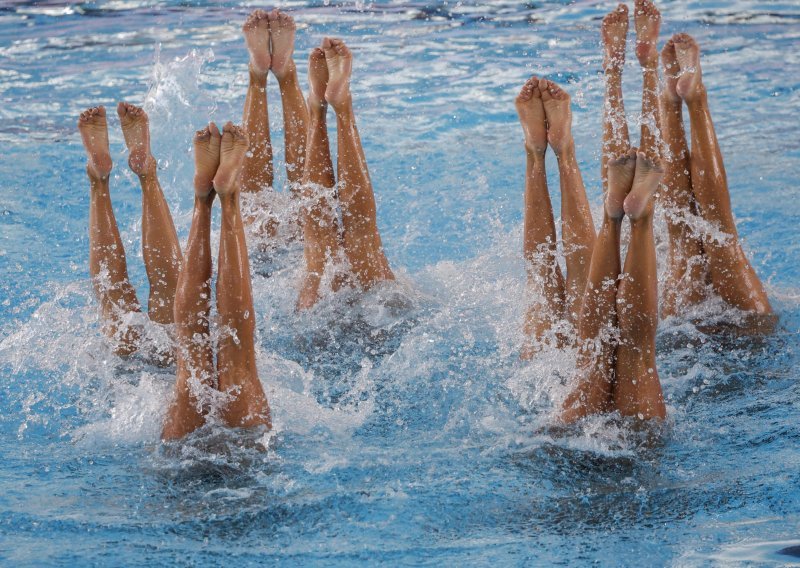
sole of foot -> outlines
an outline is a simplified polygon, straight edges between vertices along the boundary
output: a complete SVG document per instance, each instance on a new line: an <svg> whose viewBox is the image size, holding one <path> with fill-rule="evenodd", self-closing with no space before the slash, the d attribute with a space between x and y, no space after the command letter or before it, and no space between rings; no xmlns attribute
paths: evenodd
<svg viewBox="0 0 800 568"><path fill-rule="evenodd" d="M197 131L194 138L195 172L194 183L196 196L203 199L213 198L213 182L219 166L220 158L221 134L215 123L211 122L206 128Z"/></svg>
<svg viewBox="0 0 800 568"><path fill-rule="evenodd" d="M634 221L651 214L653 206L653 196L663 176L664 171L659 162L640 151L636 157L636 163L635 172L631 189L624 201L624 211L629 218Z"/></svg>
<svg viewBox="0 0 800 568"><path fill-rule="evenodd" d="M325 37L321 46L325 55L329 78L325 94L325 98L337 111L351 102L350 83L352 68L352 53L342 40Z"/></svg>
<svg viewBox="0 0 800 568"><path fill-rule="evenodd" d="M325 94L327 87L329 77L325 54L322 48L314 48L309 56L308 69L309 90L308 101L310 110L322 109L326 106Z"/></svg>
<svg viewBox="0 0 800 568"><path fill-rule="evenodd" d="M223 128L219 154L220 158L219 165L213 179L213 186L220 197L235 195L238 189L238 179L244 158L249 146L248 137L245 131L240 127L228 121Z"/></svg>
<svg viewBox="0 0 800 568"><path fill-rule="evenodd" d="M295 69L293 58L296 28L293 18L288 14L275 9L268 15L271 45L271 69L278 80L281 81L291 74Z"/></svg>
<svg viewBox="0 0 800 568"><path fill-rule="evenodd" d="M246 45L250 55L250 67L252 72L260 76L265 76L270 68L272 61L270 50L270 24L268 14L266 11L258 9L254 11L248 16L243 25L242 29Z"/></svg>
<svg viewBox="0 0 800 568"><path fill-rule="evenodd" d="M672 38L675 48L676 57L679 68L679 76L676 86L676 92L685 101L690 102L701 96L703 91L702 75L700 63L700 50L698 45L694 39L687 34L677 34Z"/></svg>
<svg viewBox="0 0 800 568"><path fill-rule="evenodd" d="M155 162L151 154L149 132L149 123L147 113L140 107L123 102L119 102L117 109L125 142L129 152L129 166L134 173L141 176L154 168Z"/></svg>
<svg viewBox="0 0 800 568"><path fill-rule="evenodd" d="M608 161L608 191L606 196L605 205L606 213L610 218L620 220L625 214L624 204L631 190L633 184L637 163L637 152L635 148L631 148L628 152Z"/></svg>
<svg viewBox="0 0 800 568"><path fill-rule="evenodd" d="M547 139L554 152L559 156L572 145L573 141L571 131L572 119L570 98L569 94L552 81L540 79L539 86L547 122Z"/></svg>
<svg viewBox="0 0 800 568"><path fill-rule="evenodd" d="M626 41L629 24L629 13L626 4L619 4L617 8L605 16L601 25L601 35L604 47L604 62L603 66L605 70L622 70L625 60Z"/></svg>
<svg viewBox="0 0 800 568"><path fill-rule="evenodd" d="M542 103L542 95L539 89L539 83L540 79L536 76L532 76L523 86L515 101L516 108L524 133L526 151L544 156L547 146L547 138L546 117L544 107Z"/></svg>
<svg viewBox="0 0 800 568"><path fill-rule="evenodd" d="M110 155L107 126L106 111L103 106L89 108L79 115L78 127L88 159L87 172L95 179L107 179L113 166Z"/></svg>
<svg viewBox="0 0 800 568"><path fill-rule="evenodd" d="M636 55L642 67L653 68L657 67L659 54L657 48L657 43L661 22L661 14L651 0L636 0L634 10L634 20L637 39L636 46Z"/></svg>

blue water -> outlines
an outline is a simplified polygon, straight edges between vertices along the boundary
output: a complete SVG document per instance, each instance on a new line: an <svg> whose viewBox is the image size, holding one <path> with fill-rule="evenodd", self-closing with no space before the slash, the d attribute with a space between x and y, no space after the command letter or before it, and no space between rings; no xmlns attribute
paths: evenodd
<svg viewBox="0 0 800 568"><path fill-rule="evenodd" d="M174 372L116 358L101 335L87 271L87 184L75 117L86 106L126 100L147 105L162 182L182 240L188 234L191 199L191 133L210 119L222 122L240 116L246 85L246 56L238 27L250 8L231 3L139 2L133 0L75 4L13 2L0 9L0 359L0 562L10 566L79 565L252 565L279 561L285 565L418 564L704 565L742 562L785 565L796 559L776 551L800 544L800 407L798 194L800 90L800 7L794 2L664 1L664 36L682 30L697 36L741 235L782 321L775 335L758 341L707 336L685 320L661 322L658 361L671 421L656 444L604 418L590 421L575 433L541 433L572 372L574 353L546 352L527 366L517 360L524 293L521 229L524 154L512 102L519 85L534 71L558 79L573 94L577 151L598 221L601 88L598 25L609 2L367 3L287 2L299 24L297 59L305 85L305 54L326 34L342 36L356 52L354 91L361 131L375 186L382 236L402 285L368 295L351 308L335 296L302 318L292 312L301 258L297 245L278 250L269 263L254 263L260 374L272 404L276 431L262 438L212 430L177 448L163 448L157 437ZM140 253L140 192L128 169L116 117L111 118L114 204L139 298L146 299L147 285ZM275 82L269 91L277 171L282 171L282 121ZM628 113L635 132L641 86L635 65L625 76ZM712 300L700 309L706 317L735 317ZM665 260L664 224L656 222L660 261ZM387 310L387 297L400 295L408 306Z"/></svg>

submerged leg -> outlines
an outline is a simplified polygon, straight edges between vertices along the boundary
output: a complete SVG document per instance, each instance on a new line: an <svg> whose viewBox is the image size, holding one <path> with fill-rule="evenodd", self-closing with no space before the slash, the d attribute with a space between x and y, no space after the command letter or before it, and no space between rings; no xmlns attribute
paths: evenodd
<svg viewBox="0 0 800 568"><path fill-rule="evenodd" d="M194 140L196 171L194 180L195 192L194 212L183 267L180 273L175 301L175 316L177 347L177 367L175 393L162 430L162 440L181 438L203 425L208 408L202 391L214 388L216 384L212 345L209 327L212 265L210 241L212 204L215 196L212 184L220 159L220 134L215 124L211 123L206 129L197 132Z"/></svg>
<svg viewBox="0 0 800 568"><path fill-rule="evenodd" d="M89 269L105 323L103 332L116 342L115 351L122 356L130 355L137 349L139 333L124 320L132 312L140 312L140 307L135 291L128 278L125 253L111 203L109 189L109 177L112 166L109 148L105 107L100 106L88 109L80 115L78 126L88 158L87 173L90 183L89 238L90 242Z"/></svg>
<svg viewBox="0 0 800 568"><path fill-rule="evenodd" d="M338 159L337 168L343 227L343 247L355 277L362 287L369 288L378 282L395 279L385 255L377 225L375 200L365 157L356 124L350 91L350 79L352 68L352 54L342 40L325 38L322 45L325 55L329 73L329 80L325 95L326 99L335 110L337 117L338 143Z"/></svg>
<svg viewBox="0 0 800 568"><path fill-rule="evenodd" d="M664 67L665 85L660 97L663 136L667 152L664 161L664 173L659 202L667 211L666 219L669 236L668 274L663 288L662 315L666 317L677 315L684 309L702 301L706 272L706 262L701 239L695 236L686 219L698 215L697 204L692 190L690 157L682 113L682 101L676 90L679 69L673 40L668 40L661 53L662 63Z"/></svg>
<svg viewBox="0 0 800 568"><path fill-rule="evenodd" d="M603 112L603 145L601 153L601 176L604 193L608 190L607 170L609 160L627 153L630 146L627 120L624 107L622 88L622 76L625 60L626 39L629 23L627 5L619 4L616 10L606 15L602 22L601 33L604 46L604 58L605 96Z"/></svg>
<svg viewBox="0 0 800 568"><path fill-rule="evenodd" d="M142 252L150 286L149 292L148 311L151 320L163 324L173 323L174 319L174 300L182 259L178 238L170 211L157 177L156 162L151 153L148 117L142 108L122 102L117 107L125 142L129 151L129 167L139 178L142 190Z"/></svg>
<svg viewBox="0 0 800 568"><path fill-rule="evenodd" d="M636 416L641 419L666 418L666 412L662 391L656 367L655 341L658 316L658 304L656 258L652 227L653 207L652 198L664 173L654 160L643 153L639 153L636 162L636 171L631 191L624 204L625 210L631 221L631 235L624 267L624 275L620 284L617 299L618 326L620 334L616 357L616 380L613 391L613 404L622 416Z"/></svg>
<svg viewBox="0 0 800 568"><path fill-rule="evenodd" d="M328 260L339 255L339 233L338 220L330 201L334 190L335 182L327 128L327 103L323 97L328 83L328 71L323 50L317 47L312 51L309 61L309 90L308 105L310 117L310 125L308 133L307 153L302 183L302 196L305 202L302 222L304 238L304 254L306 262L306 272L297 303L297 310L307 309L314 305L319 298L319 289L324 270Z"/></svg>
<svg viewBox="0 0 800 568"><path fill-rule="evenodd" d="M556 230L547 184L545 165L545 155L547 144L546 118L538 78L534 76L525 83L515 103L525 137L526 161L524 233L524 254L527 266L529 295L534 299L530 303L525 317L524 332L528 339L521 353L522 359L530 359L534 354L537 342L563 314L565 303L565 285L563 276L557 261Z"/></svg>
<svg viewBox="0 0 800 568"><path fill-rule="evenodd" d="M250 269L244 231L239 204L239 190L238 179L248 144L246 132L228 122L223 129L220 153L220 164L213 181L214 188L219 195L222 208L222 219L218 268L217 291L217 303L222 334L218 344L217 363L219 390L231 397L222 413L227 424L232 427L271 426L270 414L265 393L257 374L255 351L255 315L252 296Z"/></svg>
<svg viewBox="0 0 800 568"><path fill-rule="evenodd" d="M560 177L562 238L567 272L566 284L567 318L576 325L579 318L596 236L594 224L582 177L576 157L574 141L571 133L572 119L569 95L557 85L551 81L540 80L539 85L547 121L547 138L557 157Z"/></svg>
<svg viewBox="0 0 800 568"><path fill-rule="evenodd" d="M686 102L689 112L692 138L691 169L692 188L702 216L726 234L727 238L722 240L710 235L705 238L703 244L708 257L712 284L716 292L734 307L760 315L772 314L772 310L764 288L741 248L731 207L725 168L711 117L701 71L699 47L688 34L678 34L672 38L675 45L676 55L680 69L680 77L676 85L676 92Z"/></svg>

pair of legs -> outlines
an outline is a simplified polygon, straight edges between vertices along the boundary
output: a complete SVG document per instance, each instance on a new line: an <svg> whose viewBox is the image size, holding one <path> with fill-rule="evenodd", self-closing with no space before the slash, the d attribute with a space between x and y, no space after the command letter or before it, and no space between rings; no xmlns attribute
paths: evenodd
<svg viewBox="0 0 800 568"><path fill-rule="evenodd" d="M141 310L135 291L128 278L125 252L111 203L109 188L109 179L112 167L108 138L106 112L103 106L87 109L80 115L78 126L88 158L87 173L90 183L89 237L90 241L90 272L105 322L104 331L115 341L117 354L130 355L138 348L139 332L129 324L130 315ZM173 321L173 306L182 257L177 235L170 212L157 177L156 162L150 150L148 115L141 108L120 102L117 109L126 145L129 151L129 167L139 178L142 191L142 250L149 283L148 315L153 322L170 325Z"/></svg>
<svg viewBox="0 0 800 568"><path fill-rule="evenodd" d="M561 418L564 422L572 422L588 415L616 411L625 416L635 416L641 419L663 419L666 414L655 358L655 341L658 313L656 258L653 234L653 196L663 176L659 161L659 110L657 96L657 74L658 54L656 43L660 26L660 14L650 0L635 0L636 54L643 71L642 120L640 150L630 149L621 92L621 77L628 26L628 10L623 4L603 20L602 34L606 51L605 64L607 92L604 119L603 179L606 186L604 217L595 247L583 300L579 329L578 383L564 402ZM631 235L624 266L621 262L620 247L621 224L625 215L630 219Z"/></svg>
<svg viewBox="0 0 800 568"><path fill-rule="evenodd" d="M325 38L321 47L313 50L309 59L309 84L308 109L310 119L307 142L307 155L302 180L302 188L305 205L302 222L305 248L306 272L297 303L297 309L308 309L319 299L322 279L326 265L344 253L351 271L347 279L335 278L332 286L337 289L345 279L365 289L385 280L393 280L394 276L385 256L377 224L375 199L366 160L356 124L350 89L352 65L352 53L342 40ZM336 113L338 155L336 176L334 174L327 128L327 109L329 103ZM341 229L338 221L337 202L341 209Z"/></svg>
<svg viewBox="0 0 800 568"><path fill-rule="evenodd" d="M525 319L524 330L527 340L521 354L523 359L530 359L535 352L536 345L555 322L565 317L574 324L578 319L595 241L595 230L581 174L575 155L575 146L571 131L572 120L569 95L553 82L534 76L526 82L516 100L516 106L525 136L526 162L524 241L524 251L528 272L528 289L541 291L529 305ZM545 155L548 143L557 157L562 198L561 203L562 238L566 265L566 281L557 260L555 223L547 185L545 165Z"/></svg>
<svg viewBox="0 0 800 568"><path fill-rule="evenodd" d="M665 188L660 199L670 210L667 220L670 239L669 271L662 312L666 316L679 314L683 309L702 300L706 274L715 292L731 305L756 316L753 322L759 330L774 324L771 307L764 288L742 249L733 216L724 165L709 109L706 90L702 81L699 46L688 34L677 34L667 42L661 53L665 74L665 85L660 97L664 139L669 149L669 157L665 164ZM707 230L699 237L687 226L686 217L697 214L723 234L723 239ZM687 143L682 110L684 102L688 110L691 130L691 153Z"/></svg>
<svg viewBox="0 0 800 568"><path fill-rule="evenodd" d="M203 425L210 413L218 413L223 422L232 427L271 426L269 406L257 373L254 341L255 323L249 262L239 201L239 177L248 147L247 134L240 128L228 123L221 134L212 122L206 129L197 132L194 142L196 169L194 184L195 197L193 217L183 268L180 273L175 301L177 375L174 399L168 411L162 434L162 439L179 439ZM220 334L217 344L216 365L210 330L211 287L212 265L210 243L212 205L216 195L221 199L222 217L216 293Z"/></svg>
<svg viewBox="0 0 800 568"><path fill-rule="evenodd" d="M243 26L243 32L250 57L249 68L249 84L244 107L243 124L250 141L249 151L244 159L241 182L242 191L253 194L270 190L274 180L273 160L267 99L267 80L270 69L278 81L283 109L285 140L285 159L289 186L292 191L296 190L303 174L305 160L308 113L299 83L293 55L296 28L292 17L276 9L270 12L256 10L248 17ZM278 224L274 218L262 227L267 236L275 236Z"/></svg>

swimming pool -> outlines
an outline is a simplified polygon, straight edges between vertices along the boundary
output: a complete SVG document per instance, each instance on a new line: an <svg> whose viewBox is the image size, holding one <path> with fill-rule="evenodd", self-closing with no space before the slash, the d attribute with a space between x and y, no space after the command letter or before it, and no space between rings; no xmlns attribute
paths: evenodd
<svg viewBox="0 0 800 568"><path fill-rule="evenodd" d="M256 451L248 437L212 431L180 449L164 450L157 437L174 376L171 371L114 358L101 334L88 276L87 185L75 121L80 110L92 104L146 101L162 183L183 242L191 214L191 134L207 120L239 119L246 86L246 55L239 29L250 4L111 1L75 5L14 3L0 11L0 87L4 156L0 163L0 476L0 559L9 565L149 565L258 564L528 564L697 565L742 561L786 563L793 559L775 551L800 543L800 405L798 337L800 314L797 177L800 161L798 140L800 7L792 2L664 2L662 36L685 30L698 38L741 236L782 320L776 335L757 341L706 336L685 320L661 323L658 362L671 417L668 432L655 446L600 418L569 436L543 434L551 394L571 371L570 353L547 353L525 366L517 358L524 283L521 232L524 153L512 97L533 71L564 83L573 96L577 151L595 214L599 209L600 77L599 18L614 5L605 2L369 3L285 2L300 25L297 60L304 86L305 56L323 35L342 35L356 54L353 91L378 203L379 222L390 263L399 271L411 308L388 312L380 290L346 311L336 298L303 317L292 314L300 249L282 250L254 276L261 376L270 397L276 427L266 453ZM146 298L146 278L141 260L139 190L127 167L115 116L111 122L112 195L138 297ZM270 111L280 184L282 145L280 106L274 81L270 85ZM627 112L635 124L641 83L634 65L625 74ZM665 260L664 226L658 221L660 261Z"/></svg>

